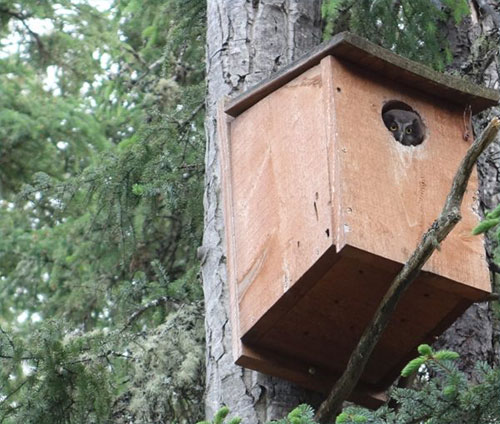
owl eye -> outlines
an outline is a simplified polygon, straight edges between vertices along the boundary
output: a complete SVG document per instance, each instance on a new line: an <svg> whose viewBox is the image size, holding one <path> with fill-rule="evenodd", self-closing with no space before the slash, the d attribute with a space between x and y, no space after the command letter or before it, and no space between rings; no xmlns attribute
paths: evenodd
<svg viewBox="0 0 500 424"><path fill-rule="evenodd" d="M412 133L412 129L410 126L408 129L407 127L405 131L406 133L407 134L411 134Z"/></svg>
<svg viewBox="0 0 500 424"><path fill-rule="evenodd" d="M392 126L391 124L389 128L390 130L391 131L396 131L398 128L396 124L392 124Z"/></svg>

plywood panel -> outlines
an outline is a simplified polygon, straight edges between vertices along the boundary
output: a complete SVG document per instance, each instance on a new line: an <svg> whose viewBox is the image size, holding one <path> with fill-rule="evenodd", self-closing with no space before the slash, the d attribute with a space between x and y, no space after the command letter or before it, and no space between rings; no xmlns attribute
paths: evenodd
<svg viewBox="0 0 500 424"><path fill-rule="evenodd" d="M342 180L339 186L341 202L338 231L345 236L347 243L398 262L404 263L418 243L422 235L439 214L449 191L454 174L470 143L463 140L463 109L440 101L419 92L372 75L349 63L335 59L331 60L333 80L337 82L333 101L337 125L336 130L336 149L339 171ZM462 208L462 220L444 242L441 251L434 254L424 269L458 282L489 291L489 277L486 266L482 238L471 236L471 231L478 221L478 217L473 211L476 205L477 174L473 172ZM384 104L391 100L403 101L419 112L427 128L428 136L420 146L404 146L395 141L381 119L381 110Z"/></svg>
<svg viewBox="0 0 500 424"><path fill-rule="evenodd" d="M243 335L269 307L301 277L332 243L331 205L328 174L326 144L323 127L323 108L320 100L321 86L320 70L317 66L267 97L234 120L231 125L231 154L232 196L235 226L234 238L237 269L235 273L239 293L241 330Z"/></svg>

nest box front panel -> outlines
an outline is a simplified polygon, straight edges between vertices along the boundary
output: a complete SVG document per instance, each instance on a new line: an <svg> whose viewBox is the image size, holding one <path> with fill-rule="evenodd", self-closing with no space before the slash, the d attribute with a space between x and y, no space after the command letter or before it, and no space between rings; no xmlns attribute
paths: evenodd
<svg viewBox="0 0 500 424"><path fill-rule="evenodd" d="M335 175L339 177L333 182L335 195L337 231L337 249L346 244L404 264L424 233L441 211L455 173L471 142L464 140L463 108L424 94L410 88L374 75L352 64L334 58L330 61L334 84L333 99L335 135L333 141ZM462 284L465 296L474 298L473 289L483 292L490 290L482 238L472 236L471 231L478 222L478 216L475 212L476 204L477 176L475 171L470 180L461 211L462 220L443 243L440 251L436 251L423 269ZM407 105L419 114L425 127L424 141L416 146L406 146L397 141L382 119L382 108L390 103ZM450 290L462 289L450 286Z"/></svg>
<svg viewBox="0 0 500 424"><path fill-rule="evenodd" d="M232 238L234 260L230 263L236 284L234 299L238 304L240 330L243 335L324 253L332 244L331 205L326 144L323 125L322 82L319 67L314 67L256 104L232 121L230 128L230 159L232 210Z"/></svg>

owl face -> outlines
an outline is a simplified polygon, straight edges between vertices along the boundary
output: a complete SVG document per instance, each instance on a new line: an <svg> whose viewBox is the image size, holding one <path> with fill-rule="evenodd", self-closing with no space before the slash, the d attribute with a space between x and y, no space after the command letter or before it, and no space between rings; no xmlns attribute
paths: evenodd
<svg viewBox="0 0 500 424"><path fill-rule="evenodd" d="M387 128L391 132L395 139L405 146L416 145L420 144L425 136L422 122L419 116L415 112L397 109L391 109L383 114L383 120Z"/></svg>

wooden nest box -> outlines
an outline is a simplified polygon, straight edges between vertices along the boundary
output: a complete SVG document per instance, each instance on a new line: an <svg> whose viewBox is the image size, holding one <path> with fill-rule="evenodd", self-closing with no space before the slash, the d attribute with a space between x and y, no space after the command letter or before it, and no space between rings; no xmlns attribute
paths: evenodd
<svg viewBox="0 0 500 424"><path fill-rule="evenodd" d="M440 212L460 162L472 142L464 140L469 105L473 114L498 103L497 93L436 72L398 56L350 33L342 33L275 76L223 106L219 114L227 251L227 262L235 361L240 365L292 381L308 388L326 392L344 370L349 357L392 280ZM419 343L431 342L471 305L491 292L482 238L470 235L479 218L476 209L477 175L471 177L462 208L462 220L425 265L424 270L402 299L388 327L370 359L354 396L368 406L373 396L391 384L407 361L416 356ZM384 122L382 114L393 109L411 111L420 117L424 132L422 143L413 147L399 143Z"/></svg>

